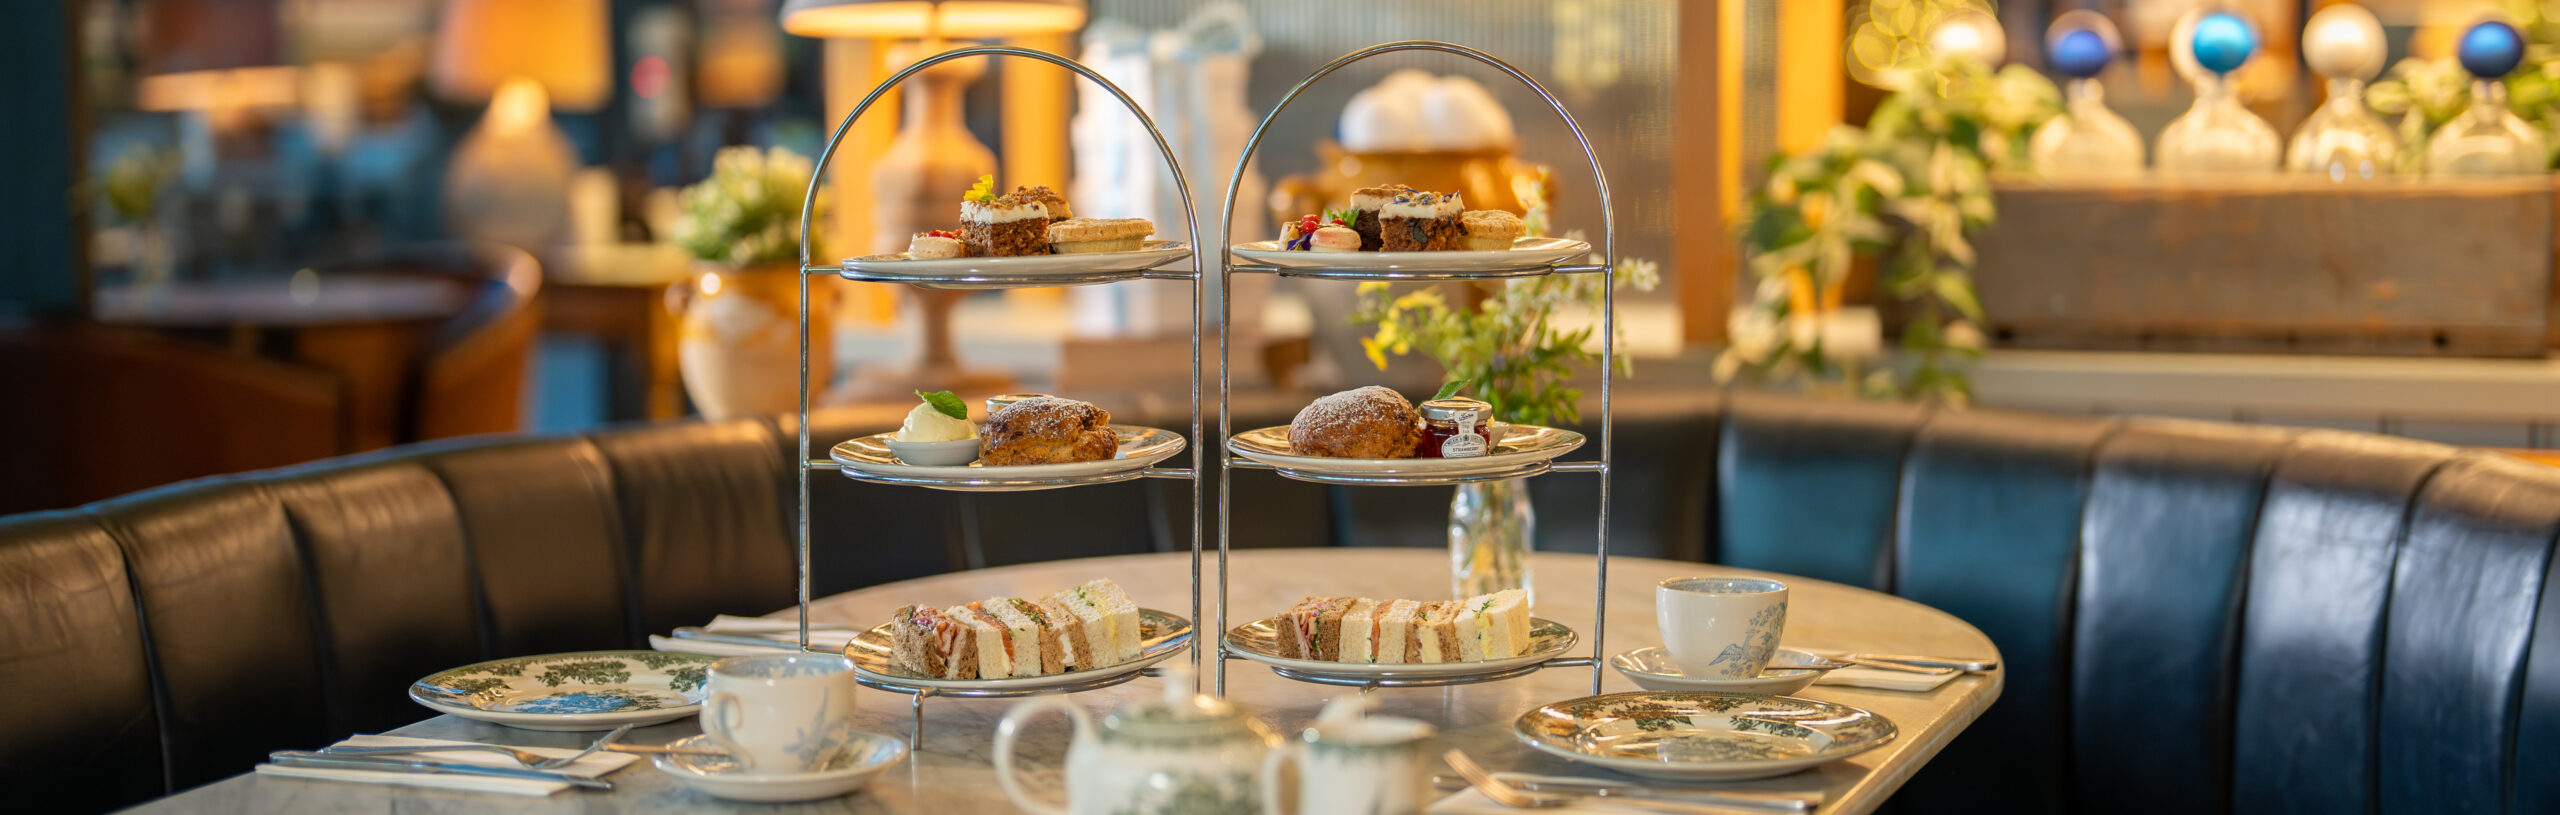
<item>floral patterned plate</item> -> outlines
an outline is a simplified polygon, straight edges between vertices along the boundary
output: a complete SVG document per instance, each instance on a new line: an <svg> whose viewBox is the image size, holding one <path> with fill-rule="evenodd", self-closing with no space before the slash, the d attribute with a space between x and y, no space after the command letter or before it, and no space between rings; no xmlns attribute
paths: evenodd
<svg viewBox="0 0 2560 815"><path fill-rule="evenodd" d="M1514 722L1515 735L1534 749L1631 775L1670 780L1743 780L1788 774L1861 753L1892 742L1899 733L1892 721L1860 708L1794 697L1723 693L1648 691L1591 696L1545 705L1523 714Z"/></svg>
<svg viewBox="0 0 2560 815"><path fill-rule="evenodd" d="M436 673L411 685L410 696L435 712L524 729L551 731L606 731L624 724L649 725L694 716L699 710L708 668L718 656L627 649L524 657L486 662Z"/></svg>

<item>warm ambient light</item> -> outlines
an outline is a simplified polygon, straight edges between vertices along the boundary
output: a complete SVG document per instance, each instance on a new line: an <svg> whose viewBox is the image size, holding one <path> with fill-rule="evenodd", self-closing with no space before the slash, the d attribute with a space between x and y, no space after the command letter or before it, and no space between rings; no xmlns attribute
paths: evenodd
<svg viewBox="0 0 2560 815"><path fill-rule="evenodd" d="M1975 9L1961 9L1946 14L1931 30L1928 41L1932 51L1944 57L1976 61L1986 65L1998 65L2006 55L2005 34L1998 20L1990 15Z"/></svg>
<svg viewBox="0 0 2560 815"><path fill-rule="evenodd" d="M1005 37L1073 31L1084 23L1087 9L1081 0L949 0L941 3L918 0L786 0L781 15L785 31L803 37L918 38L932 36L955 37Z"/></svg>
<svg viewBox="0 0 2560 815"><path fill-rule="evenodd" d="M440 19L428 76L430 87L446 99L465 102L489 99L508 81L521 78L540 82L554 108L579 111L601 109L611 97L614 79L608 42L608 18L605 0L449 0Z"/></svg>

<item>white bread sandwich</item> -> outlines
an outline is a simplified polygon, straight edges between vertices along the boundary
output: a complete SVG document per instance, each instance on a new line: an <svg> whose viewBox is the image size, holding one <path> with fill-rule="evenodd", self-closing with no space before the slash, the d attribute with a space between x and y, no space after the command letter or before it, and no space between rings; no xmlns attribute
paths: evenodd
<svg viewBox="0 0 2560 815"><path fill-rule="evenodd" d="M899 672L915 677L950 680L1032 677L1119 665L1139 658L1143 634L1138 608L1125 592L1109 580L1098 580L1036 600L1004 596L945 608L915 605L897 608L890 623L892 662Z"/></svg>
<svg viewBox="0 0 2560 815"><path fill-rule="evenodd" d="M979 617L993 623L1000 628L1008 667L1007 677L1037 676L1046 673L1056 673L1054 669L1044 670L1040 627L1010 603L1011 598L996 597L969 604L968 608Z"/></svg>
<svg viewBox="0 0 2560 815"><path fill-rule="evenodd" d="M1081 669L1106 667L1135 659L1140 652L1141 624L1135 603L1114 583L1104 578L1052 594L1082 625L1084 636L1079 653L1087 658Z"/></svg>
<svg viewBox="0 0 2560 815"><path fill-rule="evenodd" d="M1418 661L1413 650L1413 632L1423 605L1416 601L1399 599L1383 602L1375 614L1377 621L1377 634L1373 649L1376 663L1410 663Z"/></svg>
<svg viewBox="0 0 2560 815"><path fill-rule="evenodd" d="M1472 651L1475 659L1501 659L1519 656L1529 649L1529 620L1526 591L1510 589L1468 599L1460 629L1472 628L1476 639Z"/></svg>
<svg viewBox="0 0 2560 815"><path fill-rule="evenodd" d="M1358 598L1346 609L1341 621L1340 647L1338 661L1344 662L1377 663L1375 645L1378 632L1377 613L1381 606L1378 600Z"/></svg>
<svg viewBox="0 0 2560 815"><path fill-rule="evenodd" d="M1452 601L1437 601L1423 604L1413 632L1414 643L1411 662L1429 664L1462 661L1458 624L1462 609L1461 603Z"/></svg>

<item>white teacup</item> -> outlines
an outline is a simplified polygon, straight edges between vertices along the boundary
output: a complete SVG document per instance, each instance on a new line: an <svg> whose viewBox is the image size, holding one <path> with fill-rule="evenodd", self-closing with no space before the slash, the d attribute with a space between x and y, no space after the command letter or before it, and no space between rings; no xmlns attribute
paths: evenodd
<svg viewBox="0 0 2560 815"><path fill-rule="evenodd" d="M1281 763L1292 760L1299 765L1296 813L1368 813L1372 815L1419 815L1430 801L1426 745L1436 728L1427 723L1405 718L1377 717L1323 720L1265 754L1260 781L1264 815L1290 815L1282 806Z"/></svg>
<svg viewBox="0 0 2560 815"><path fill-rule="evenodd" d="M783 653L732 657L719 660L709 667L706 702L698 719L706 736L736 760L746 773L764 775L812 772L825 768L851 741L856 685L853 660L838 654Z"/></svg>
<svg viewBox="0 0 2560 815"><path fill-rule="evenodd" d="M1663 580L1657 587L1657 620L1669 659L1685 676L1703 678L1746 678L1759 676L1775 652L1784 627L1787 604L1787 587L1778 581L1743 577L1692 577Z"/></svg>

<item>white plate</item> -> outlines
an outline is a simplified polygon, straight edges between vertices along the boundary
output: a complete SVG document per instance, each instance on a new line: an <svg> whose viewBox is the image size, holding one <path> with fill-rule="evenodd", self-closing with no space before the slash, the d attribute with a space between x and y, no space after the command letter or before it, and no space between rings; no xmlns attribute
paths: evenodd
<svg viewBox="0 0 2560 815"><path fill-rule="evenodd" d="M846 646L845 652L855 663L857 675L866 680L908 688L930 688L943 691L1018 692L1079 686L1140 671L1181 652L1191 642L1193 627L1189 620L1167 612L1140 608L1140 654L1136 659L1102 668L1031 677L961 680L923 678L909 675L895 665L893 623L885 623L859 635Z"/></svg>
<svg viewBox="0 0 2560 815"><path fill-rule="evenodd" d="M883 433L857 438L835 445L830 455L844 470L881 480L961 491L1014 491L1137 478L1144 469L1182 451L1187 446L1183 435L1172 431L1138 426L1112 425L1121 443L1117 457L1101 461L1055 464L990 466L975 462L959 466L921 466L901 464L885 443L893 434Z"/></svg>
<svg viewBox="0 0 2560 815"><path fill-rule="evenodd" d="M1511 670L1565 655L1578 641L1578 634L1563 624L1534 616L1531 620L1531 643L1521 656L1471 662L1425 663L1356 663L1297 659L1279 656L1277 618L1265 618L1235 627L1226 634L1227 648L1248 659L1301 673L1331 677L1387 680L1458 677Z"/></svg>
<svg viewBox="0 0 2560 815"><path fill-rule="evenodd" d="M1581 240L1524 237L1516 239L1511 249L1504 251L1432 251L1323 253L1285 250L1279 241L1260 241L1233 245L1232 250L1239 259L1281 270L1283 274L1339 273L1348 276L1381 276L1449 274L1494 277L1539 274L1552 267L1589 254L1592 246Z"/></svg>
<svg viewBox="0 0 2560 815"><path fill-rule="evenodd" d="M912 283L937 288L995 288L1104 282L1138 277L1141 273L1191 256L1189 244L1169 241L1145 241L1138 250L1127 252L1063 254L913 260L905 252L848 258L842 262L843 275L859 279Z"/></svg>
<svg viewBox="0 0 2560 815"><path fill-rule="evenodd" d="M1227 446L1235 454L1279 469L1330 475L1387 476L1405 475L1426 476L1458 475L1509 470L1537 462L1551 460L1582 446L1586 437L1575 431L1531 425L1497 425L1492 428L1500 434L1491 452L1484 456L1452 459L1440 458L1368 459L1292 455L1287 426L1274 426L1240 432L1229 439Z"/></svg>
<svg viewBox="0 0 2560 815"><path fill-rule="evenodd" d="M550 731L605 731L625 724L650 725L693 716L699 711L708 666L719 657L671 652L628 650L554 654L492 661L442 671L412 683L410 698L437 712L524 729Z"/></svg>
<svg viewBox="0 0 2560 815"><path fill-rule="evenodd" d="M1879 715L1859 708L1796 697L1722 693L1645 691L1585 697L1544 705L1521 715L1514 723L1515 736L1533 748L1574 761L1643 777L1674 780L1743 780L1788 774L1862 753L1893 741L1899 735L1895 724Z"/></svg>
<svg viewBox="0 0 2560 815"><path fill-rule="evenodd" d="M719 798L757 802L794 802L841 796L859 789L881 771L903 759L910 748L902 739L857 731L845 751L825 769L807 773L755 775L740 772L737 764L729 758L682 755L657 755L653 765L688 788ZM679 749L720 749L701 734L676 741L668 746Z"/></svg>
<svg viewBox="0 0 2560 815"><path fill-rule="evenodd" d="M1658 646L1649 646L1618 654L1610 659L1610 665L1640 688L1655 691L1708 691L1732 693L1783 695L1801 690L1821 677L1822 671L1806 670L1786 670L1784 665L1819 664L1829 661L1810 652L1782 647L1773 654L1769 665L1759 676L1739 679L1690 677L1681 674L1680 669L1669 660L1667 650Z"/></svg>

